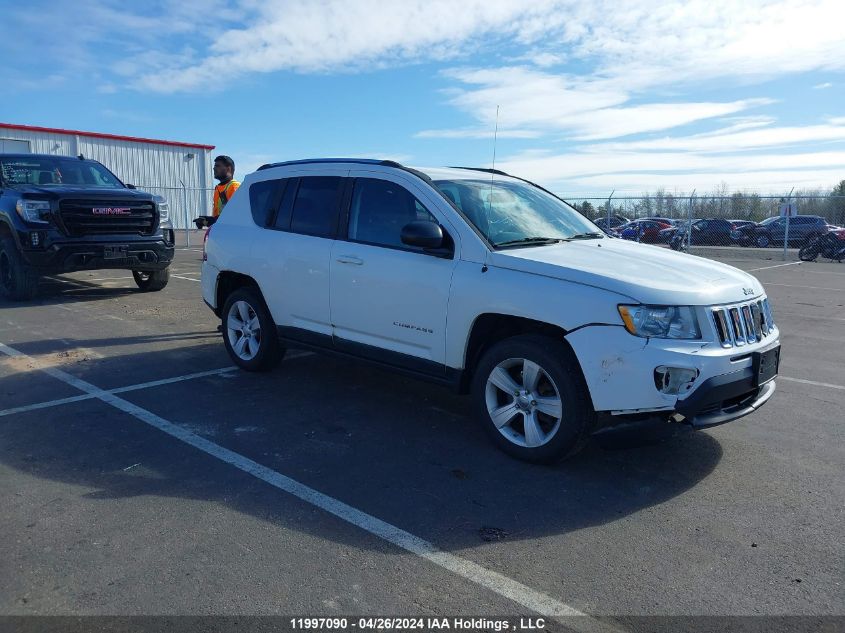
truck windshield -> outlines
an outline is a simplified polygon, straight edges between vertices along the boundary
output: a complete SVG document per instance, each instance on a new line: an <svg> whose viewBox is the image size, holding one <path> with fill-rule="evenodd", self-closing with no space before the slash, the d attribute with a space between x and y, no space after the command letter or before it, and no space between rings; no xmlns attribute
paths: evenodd
<svg viewBox="0 0 845 633"><path fill-rule="evenodd" d="M494 246L530 246L562 240L589 238L600 239L604 235L600 229L563 201L528 183L501 179L487 179L471 180L434 180L435 185Z"/></svg>
<svg viewBox="0 0 845 633"><path fill-rule="evenodd" d="M74 186L104 188L123 188L124 186L113 174L97 162L67 157L0 157L0 171L5 186L32 185L48 187L65 186Z"/></svg>

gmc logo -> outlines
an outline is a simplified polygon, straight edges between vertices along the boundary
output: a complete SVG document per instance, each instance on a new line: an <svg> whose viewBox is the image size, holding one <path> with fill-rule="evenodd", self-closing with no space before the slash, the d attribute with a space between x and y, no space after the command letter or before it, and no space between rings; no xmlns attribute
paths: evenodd
<svg viewBox="0 0 845 633"><path fill-rule="evenodd" d="M103 207L101 208L93 208L92 211L94 215L131 215L131 208L125 207Z"/></svg>

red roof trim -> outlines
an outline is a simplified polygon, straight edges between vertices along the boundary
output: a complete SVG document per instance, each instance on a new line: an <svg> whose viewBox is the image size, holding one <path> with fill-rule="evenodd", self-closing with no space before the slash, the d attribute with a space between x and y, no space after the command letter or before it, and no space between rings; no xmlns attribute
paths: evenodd
<svg viewBox="0 0 845 633"><path fill-rule="evenodd" d="M162 140L92 132L24 125L0 123L0 129L7 129L38 132L44 132L69 135L76 135L116 140L156 144L170 146L185 147L211 150L216 147L213 145L208 145Z"/></svg>

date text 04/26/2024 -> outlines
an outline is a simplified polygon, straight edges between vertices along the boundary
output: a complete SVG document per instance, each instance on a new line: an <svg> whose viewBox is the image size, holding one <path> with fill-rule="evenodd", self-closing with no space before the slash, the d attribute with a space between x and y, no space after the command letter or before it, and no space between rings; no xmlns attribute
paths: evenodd
<svg viewBox="0 0 845 633"><path fill-rule="evenodd" d="M543 618L515 618L447 617L363 617L355 618L333 617L300 617L290 619L289 623L292 630L329 631L368 630L391 631L442 631L446 630L465 631L540 631L546 626Z"/></svg>

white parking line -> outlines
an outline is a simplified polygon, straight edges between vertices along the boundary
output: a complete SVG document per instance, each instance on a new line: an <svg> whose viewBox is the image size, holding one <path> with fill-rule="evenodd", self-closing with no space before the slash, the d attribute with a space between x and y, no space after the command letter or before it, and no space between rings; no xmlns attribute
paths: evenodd
<svg viewBox="0 0 845 633"><path fill-rule="evenodd" d="M799 261L797 262L793 262L776 265L763 267L760 268L750 269L744 272L752 272L787 266L798 265L802 264L803 262Z"/></svg>
<svg viewBox="0 0 845 633"><path fill-rule="evenodd" d="M170 384L187 380L210 376L222 375L238 370L235 366L194 373L176 377L147 382L103 391L107 393L117 394ZM72 403L97 397L97 394L90 393L83 395L75 396L2 410L0 410L0 417Z"/></svg>
<svg viewBox="0 0 845 633"><path fill-rule="evenodd" d="M845 289L840 288L818 287L809 286L794 284L787 284L768 282L763 282L765 286L774 286L796 288L810 289L830 291L841 292L845 292Z"/></svg>
<svg viewBox="0 0 845 633"><path fill-rule="evenodd" d="M171 274L170 276L175 278L196 282L201 282L201 280L183 276L181 275Z"/></svg>
<svg viewBox="0 0 845 633"><path fill-rule="evenodd" d="M778 379L786 380L787 381L818 386L840 390L845 391L845 386L813 381L811 380L787 377L780 375L779 374Z"/></svg>
<svg viewBox="0 0 845 633"><path fill-rule="evenodd" d="M363 530L539 614L549 617L582 616L574 621L566 621L569 627L587 631L609 630L613 628L554 598L499 573L473 562L440 550L431 543L395 526L320 492L229 449L214 443L114 394L53 367L47 366L15 349L0 342L0 352L13 357L25 358L46 373L193 447L341 519Z"/></svg>
<svg viewBox="0 0 845 633"><path fill-rule="evenodd" d="M812 274L818 274L837 275L841 275L845 276L845 272L829 271L808 270L804 272L808 272Z"/></svg>

